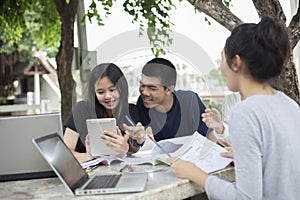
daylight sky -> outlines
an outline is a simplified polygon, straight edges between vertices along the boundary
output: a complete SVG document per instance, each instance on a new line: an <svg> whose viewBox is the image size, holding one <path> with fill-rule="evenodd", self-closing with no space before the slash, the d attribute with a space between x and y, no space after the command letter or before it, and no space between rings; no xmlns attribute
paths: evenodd
<svg viewBox="0 0 300 200"><path fill-rule="evenodd" d="M226 38L229 36L230 32L213 20L211 20L212 25L208 25L204 20L204 14L196 13L195 12L192 5L186 1L181 2L174 0L177 9L172 12L171 19L174 24L173 31L182 34L197 43L206 51L213 61L214 61L220 57L220 52L224 45ZM105 26L99 28L96 23L90 24L88 21L87 26L88 49L93 50L107 40L123 32L139 29L138 24L131 24L132 17L123 11L122 4L124 2L119 0L115 2L111 12L112 13L108 18L104 20ZM241 19L245 22L258 22L258 16L251 0L237 1L239 0L233 0L231 10ZM289 22L290 18L290 5L287 0L282 0L282 6L286 14ZM88 8L88 1L85 1L85 8Z"/></svg>
<svg viewBox="0 0 300 200"><path fill-rule="evenodd" d="M226 38L230 35L229 31L212 19L210 19L211 25L204 21L205 15L194 11L194 7L190 3L186 1L181 2L174 0L176 7L172 12L170 16L174 25L172 29L174 37L173 44L169 49L170 53L161 56L170 60L175 64L184 65L188 66L189 73L195 73L202 77L212 70L220 66L216 61L220 60L222 50L224 46ZM124 1L119 0L115 2L108 18L104 19L104 26L99 27L95 21L91 24L88 22L86 23L88 50L96 52L96 61L91 66L104 62L113 62L122 68L129 66L133 66L129 70L133 70L136 74L140 74L141 67L148 61L154 57L149 48L150 46L146 36L142 37L138 37L139 24L132 24L132 17L124 11L122 5ZM232 0L231 11L236 14L239 18L245 22L250 22L257 23L259 20L258 16L251 0ZM289 1L284 0L280 0L285 13L287 17L288 24L291 18ZM89 2L85 0L85 9L88 8ZM129 69L123 69L124 73ZM148 46L146 49L144 46Z"/></svg>

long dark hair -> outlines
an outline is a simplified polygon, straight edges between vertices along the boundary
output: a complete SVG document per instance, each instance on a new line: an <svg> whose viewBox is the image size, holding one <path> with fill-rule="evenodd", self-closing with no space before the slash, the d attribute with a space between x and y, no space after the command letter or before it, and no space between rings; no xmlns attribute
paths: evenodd
<svg viewBox="0 0 300 200"><path fill-rule="evenodd" d="M119 103L116 108L112 110L113 116L116 120L119 127L122 128L122 123L124 123L124 116L129 113L128 98L128 84L126 79L123 73L118 66L112 63L103 63L96 66L90 73L88 86L88 90L87 101L91 107L95 110L97 118L104 118L108 117L108 113L106 109L100 104L96 96L95 91L95 85L100 78L106 77L112 82L117 89L120 95L120 99Z"/></svg>

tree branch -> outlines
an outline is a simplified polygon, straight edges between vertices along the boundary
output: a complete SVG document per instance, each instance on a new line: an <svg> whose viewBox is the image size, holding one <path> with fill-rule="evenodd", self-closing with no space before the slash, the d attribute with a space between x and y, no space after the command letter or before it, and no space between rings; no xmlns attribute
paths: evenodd
<svg viewBox="0 0 300 200"><path fill-rule="evenodd" d="M296 15L294 15L288 27L290 31L291 39L290 38L291 43L291 47L292 49L296 46L300 39L300 0L299 1L298 5L299 3L298 9Z"/></svg>
<svg viewBox="0 0 300 200"><path fill-rule="evenodd" d="M278 19L284 23L286 23L286 17L284 13L280 3L279 0L252 0L255 7L257 11L260 18L267 15Z"/></svg>
<svg viewBox="0 0 300 200"><path fill-rule="evenodd" d="M242 20L240 19L235 15L223 4L221 0L187 0L197 9L198 9L207 15L211 17L230 31L232 31L234 27L238 26L237 25L242 23Z"/></svg>

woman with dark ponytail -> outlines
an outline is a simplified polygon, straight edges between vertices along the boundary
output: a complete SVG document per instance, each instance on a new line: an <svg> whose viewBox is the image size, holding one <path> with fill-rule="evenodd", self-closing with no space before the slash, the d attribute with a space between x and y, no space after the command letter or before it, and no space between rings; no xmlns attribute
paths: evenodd
<svg viewBox="0 0 300 200"><path fill-rule="evenodd" d="M286 65L290 57L290 49L289 36L285 27L276 20L270 17L263 17L261 21L257 24L248 23L242 24L235 28L228 39L222 52L221 70L230 90L234 92L239 92L244 100L234 108L230 116L229 123L230 139L232 143L233 155L235 166L235 183L231 183L212 175L207 174L193 164L179 159L175 161L171 166L178 177L190 179L205 189L209 199L271 199L299 199L300 177L300 138L299 134L300 126L300 109L297 103L280 91L275 90L268 84L269 80L279 75Z"/></svg>

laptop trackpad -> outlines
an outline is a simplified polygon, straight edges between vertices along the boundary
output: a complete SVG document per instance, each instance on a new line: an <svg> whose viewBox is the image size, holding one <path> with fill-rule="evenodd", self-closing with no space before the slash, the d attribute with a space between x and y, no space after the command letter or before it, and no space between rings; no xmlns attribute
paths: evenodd
<svg viewBox="0 0 300 200"><path fill-rule="evenodd" d="M135 174L124 173L121 178L117 185L118 188L126 188L130 186L131 187L142 187L146 184L148 175L147 173L143 173Z"/></svg>

